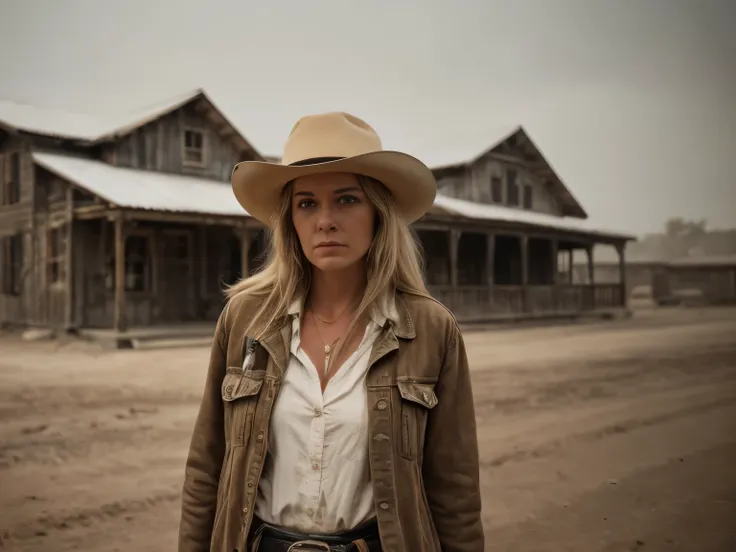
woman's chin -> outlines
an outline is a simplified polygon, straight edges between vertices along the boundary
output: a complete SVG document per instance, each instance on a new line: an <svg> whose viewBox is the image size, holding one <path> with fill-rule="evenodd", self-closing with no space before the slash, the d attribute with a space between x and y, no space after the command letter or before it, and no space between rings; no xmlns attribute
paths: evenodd
<svg viewBox="0 0 736 552"><path fill-rule="evenodd" d="M312 263L315 268L323 272L332 272L343 271L349 268L357 262L356 260L350 258L339 256L332 256L330 257L324 257L316 260Z"/></svg>

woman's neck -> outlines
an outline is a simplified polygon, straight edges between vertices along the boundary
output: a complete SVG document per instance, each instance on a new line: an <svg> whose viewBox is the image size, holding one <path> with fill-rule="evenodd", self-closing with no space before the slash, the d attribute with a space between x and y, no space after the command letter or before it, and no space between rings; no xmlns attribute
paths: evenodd
<svg viewBox="0 0 736 552"><path fill-rule="evenodd" d="M328 320L332 320L338 317L347 310L351 310L357 306L366 288L366 271L360 262L355 265L340 271L323 272L313 268L311 285L307 305L319 316Z"/></svg>

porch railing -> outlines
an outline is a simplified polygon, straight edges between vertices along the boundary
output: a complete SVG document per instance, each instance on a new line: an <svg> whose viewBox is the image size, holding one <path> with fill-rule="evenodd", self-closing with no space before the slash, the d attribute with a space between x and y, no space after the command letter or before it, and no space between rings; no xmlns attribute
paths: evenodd
<svg viewBox="0 0 736 552"><path fill-rule="evenodd" d="M433 296L451 309L458 317L467 319L500 317L527 314L539 315L552 314L571 314L599 309L610 309L624 306L620 284L561 284L552 286L430 286L429 290Z"/></svg>

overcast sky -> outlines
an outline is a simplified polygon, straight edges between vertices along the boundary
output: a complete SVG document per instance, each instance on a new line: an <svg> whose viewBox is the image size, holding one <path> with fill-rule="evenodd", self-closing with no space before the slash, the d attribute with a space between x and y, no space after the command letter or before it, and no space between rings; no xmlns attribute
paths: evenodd
<svg viewBox="0 0 736 552"><path fill-rule="evenodd" d="M640 233L659 230L670 215L708 219L711 227L736 227L736 0L456 0L330 1L158 0L113 2L101 0L0 0L0 98L75 111L99 112L137 108L202 86L261 153L277 154L294 121L304 114L332 110L350 110L377 128L386 147L409 151L431 165L476 155L496 138L496 129L521 122L598 226Z"/></svg>

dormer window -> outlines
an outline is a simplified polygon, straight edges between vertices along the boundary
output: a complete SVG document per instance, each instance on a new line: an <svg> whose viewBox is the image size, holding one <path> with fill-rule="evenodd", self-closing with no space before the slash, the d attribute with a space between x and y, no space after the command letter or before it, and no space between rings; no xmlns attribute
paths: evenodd
<svg viewBox="0 0 736 552"><path fill-rule="evenodd" d="M203 166L205 162L204 155L204 134L201 130L193 129L187 129L184 131L183 144L183 160L185 165L192 166Z"/></svg>

